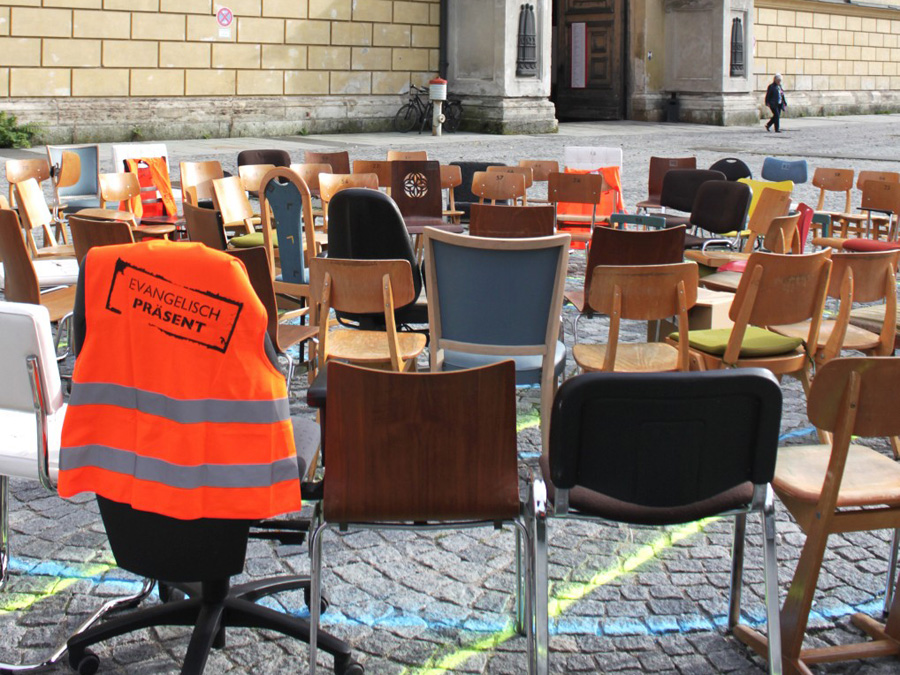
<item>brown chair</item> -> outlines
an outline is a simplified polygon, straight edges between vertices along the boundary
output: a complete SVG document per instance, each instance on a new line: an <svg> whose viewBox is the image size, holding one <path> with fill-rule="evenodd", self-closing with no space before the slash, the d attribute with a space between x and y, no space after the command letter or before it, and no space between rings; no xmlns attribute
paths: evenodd
<svg viewBox="0 0 900 675"><path fill-rule="evenodd" d="M700 188L706 181L726 181L726 175L720 171L699 169L672 169L664 173L659 201L661 208L665 211L664 215L667 226L680 225L691 225L690 215L693 209ZM680 211L687 215L672 213L668 209Z"/></svg>
<svg viewBox="0 0 900 675"><path fill-rule="evenodd" d="M227 240L220 213L216 210L203 208L186 202L183 205L184 218L189 240L193 242L200 242L211 248L218 250L227 250Z"/></svg>
<svg viewBox="0 0 900 675"><path fill-rule="evenodd" d="M18 206L26 241L32 257L37 259L52 257L74 257L74 248L68 242L65 229L58 220L54 219L47 204L42 191L36 179L29 178L14 185L15 200ZM42 233L43 246L38 246L33 232L39 229ZM63 244L59 244L54 231L54 227L61 231Z"/></svg>
<svg viewBox="0 0 900 675"><path fill-rule="evenodd" d="M376 174L379 187L389 190L391 181L391 165L390 161L382 160L353 160L353 174ZM330 170L321 173L332 173Z"/></svg>
<svg viewBox="0 0 900 675"><path fill-rule="evenodd" d="M427 151L423 150L419 151L403 151L389 150L387 153L387 161L391 162L396 161L428 161Z"/></svg>
<svg viewBox="0 0 900 675"><path fill-rule="evenodd" d="M255 195L258 191L261 178L270 170L276 166L276 164L246 164L238 166L238 172L244 190Z"/></svg>
<svg viewBox="0 0 900 675"><path fill-rule="evenodd" d="M309 307L279 314L276 296L265 247L254 247L242 249L234 249L227 251L243 263L253 288L267 312L267 332L273 345L278 352L285 355L290 347L301 344L315 337L318 333L318 328L313 325L301 325L285 322L309 314ZM286 382L291 383L295 367L293 359L287 356L289 364Z"/></svg>
<svg viewBox="0 0 900 675"><path fill-rule="evenodd" d="M397 331L393 307L410 304L415 298L411 267L407 260L361 260L316 258L310 261L310 289L314 310L312 322L319 325L317 355L317 368L322 368L331 358L367 366L393 370L399 372L416 368L416 359L426 346L426 336L420 333L401 333ZM386 331L357 330L340 328L330 332L328 317L331 310L356 314L383 313Z"/></svg>
<svg viewBox="0 0 900 675"><path fill-rule="evenodd" d="M303 163L299 164L291 164L290 169L296 173L306 184L312 196L320 200L319 175L325 173L333 173L332 166L326 163ZM322 218L322 227L324 227L324 214L323 209L315 207L311 209L313 218Z"/></svg>
<svg viewBox="0 0 900 675"><path fill-rule="evenodd" d="M533 183L548 183L550 173L559 173L559 163L555 160L530 160L526 159L518 162L519 167L527 167L532 169L532 179ZM548 199L536 199L532 197L530 199L532 203L548 203Z"/></svg>
<svg viewBox="0 0 900 675"><path fill-rule="evenodd" d="M498 201L515 204L521 201L525 206L526 176L522 173L486 172L476 172L473 177L472 186L472 193L479 198L479 204L484 204L487 199L492 204L497 204Z"/></svg>
<svg viewBox="0 0 900 675"><path fill-rule="evenodd" d="M690 369L690 355L687 342L688 324L688 311L696 304L699 272L697 264L692 261L665 265L626 265L616 266L598 265L593 269L588 301L597 311L610 317L607 344L576 344L573 348L573 357L582 371L631 372L661 372ZM619 344L620 319L647 321L664 319L677 315L680 337L677 346L660 342Z"/></svg>
<svg viewBox="0 0 900 675"><path fill-rule="evenodd" d="M214 208L221 214L224 228L228 231L250 234L254 233L261 221L259 215L254 213L240 177L232 176L212 180Z"/></svg>
<svg viewBox="0 0 900 675"><path fill-rule="evenodd" d="M21 182L29 178L34 178L39 184L50 178L50 167L47 159L8 159L5 164L5 168L6 178L9 185L9 204L15 204L13 190L14 184Z"/></svg>
<svg viewBox="0 0 900 675"><path fill-rule="evenodd" d="M832 360L818 371L808 398L808 417L816 427L833 435L833 440L826 445L780 447L773 482L773 490L807 536L781 614L783 665L786 673L811 673L812 664L900 655L900 592L894 594L887 624L883 624L864 614L853 614L851 622L875 640L870 642L821 646L803 649L803 641L829 538L833 534L900 528L900 464L869 447L853 443L855 437L888 437L900 435L900 423L895 400L889 394L900 380L900 358L854 357ZM733 634L765 658L767 641L747 626L736 626Z"/></svg>
<svg viewBox="0 0 900 675"><path fill-rule="evenodd" d="M100 210L86 209L79 212L86 217L97 217L120 220L124 219L129 222L136 237L167 238L175 229L175 224L163 224L143 225L134 214L131 200L140 197L141 189L138 176L133 173L124 172L120 173L101 173L98 177L100 193ZM107 202L113 203L120 210L112 209L107 209ZM106 214L101 211L107 211L112 212Z"/></svg>
<svg viewBox="0 0 900 675"><path fill-rule="evenodd" d="M819 190L819 196L815 212L819 214L825 214L836 220L842 215L850 213L852 209L851 202L851 194L853 186L854 169L816 168L811 184ZM843 209L838 211L825 209L826 198L828 193L844 194ZM820 229L816 225L812 226L816 229Z"/></svg>
<svg viewBox="0 0 900 675"><path fill-rule="evenodd" d="M306 151L304 157L304 163L309 164L330 164L333 173L346 174L351 173L351 166L348 151L322 152Z"/></svg>
<svg viewBox="0 0 900 675"><path fill-rule="evenodd" d="M534 180L533 169L529 167L515 166L491 166L487 168L487 173L521 174L525 177L525 193L522 197L522 205L527 205L527 191L533 186Z"/></svg>
<svg viewBox="0 0 900 675"><path fill-rule="evenodd" d="M38 277L22 236L22 229L15 211L3 208L0 212L0 258L3 262L5 282L4 289L4 299L9 302L29 303L46 307L49 313L51 322L65 323L71 316L74 307L76 287L74 285L41 293ZM57 352L63 330L60 324L56 337ZM71 341L71 329L67 333Z"/></svg>
<svg viewBox="0 0 900 675"><path fill-rule="evenodd" d="M565 215L565 223L588 224L593 231L596 225L597 208L603 192L610 188L601 174L552 173L548 176L548 202L554 206L555 212L555 227L559 229L559 203L565 203L584 204L592 207L591 216ZM585 236L578 233L577 237L573 235L573 239L584 241L590 238L590 234Z"/></svg>
<svg viewBox="0 0 900 675"><path fill-rule="evenodd" d="M539 206L525 206L473 204L470 211L469 233L473 236L501 238L520 238L550 236L554 234L554 209L551 205Z"/></svg>
<svg viewBox="0 0 900 675"><path fill-rule="evenodd" d="M873 216L869 213L854 213L849 210L845 213L833 215L833 220L841 225L840 238L846 238L851 231L858 235L863 234L865 230L864 226L868 221L871 226L879 227L890 220L886 217L877 215ZM860 171L857 177L856 187L864 194L866 182L873 181L888 183L900 183L900 172L876 171ZM834 227L831 234L834 235Z"/></svg>
<svg viewBox="0 0 900 675"><path fill-rule="evenodd" d="M126 221L90 219L79 214L72 214L67 221L71 230L76 259L80 266L87 252L94 246L114 245L134 243L133 231Z"/></svg>
<svg viewBox="0 0 900 675"><path fill-rule="evenodd" d="M464 213L463 211L456 208L455 199L455 188L462 185L462 176L461 167L457 165L441 165L440 170L442 191L446 189L448 193L447 208L443 209L442 215L452 223L459 224Z"/></svg>
<svg viewBox="0 0 900 675"><path fill-rule="evenodd" d="M190 202L198 206L204 201L211 205L213 198L212 180L225 177L219 161L214 160L194 162L186 161L180 163L180 178L182 191L186 200L196 198L197 201Z"/></svg>
<svg viewBox="0 0 900 675"><path fill-rule="evenodd" d="M335 194L347 188L364 188L378 190L379 186L379 179L376 173L363 173L343 174L321 173L319 177L319 186L324 216L324 230L327 234L328 224L328 205Z"/></svg>
<svg viewBox="0 0 900 675"><path fill-rule="evenodd" d="M900 182L870 181L864 183L863 188L861 208L868 216L866 226L868 237L875 239L880 239L884 227L884 236L889 241L898 241L898 219L900 219ZM884 214L881 218L873 214L873 212Z"/></svg>
<svg viewBox="0 0 900 675"><path fill-rule="evenodd" d="M667 172L674 169L696 169L696 157L671 158L651 156L649 164L648 183L648 198L636 204L636 210L641 211L661 208L660 201L664 177Z"/></svg>
<svg viewBox="0 0 900 675"><path fill-rule="evenodd" d="M426 226L442 227L447 224L442 219L440 164L436 161L399 161L392 161L391 196L397 204L410 234L420 234Z"/></svg>

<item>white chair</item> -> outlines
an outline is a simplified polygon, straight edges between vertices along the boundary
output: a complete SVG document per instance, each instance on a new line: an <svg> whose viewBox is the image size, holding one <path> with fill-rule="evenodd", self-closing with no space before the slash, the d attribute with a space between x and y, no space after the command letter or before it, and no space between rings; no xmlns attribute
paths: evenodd
<svg viewBox="0 0 900 675"><path fill-rule="evenodd" d="M55 493L61 430L66 408L57 367L49 313L45 307L26 303L0 302L0 381L4 382L0 390L0 589L6 584L10 552L8 518L10 477L39 481L48 491ZM82 632L109 611L138 602L152 590L153 582L148 580L137 594L108 602L79 627L75 634ZM42 663L21 665L0 664L0 672L38 670L58 662L66 652L64 643Z"/></svg>
<svg viewBox="0 0 900 675"><path fill-rule="evenodd" d="M166 164L171 173L172 168L169 159L165 143L125 143L123 144L112 144L111 149L114 172L120 172L127 171L127 167L125 163L125 159L140 159L148 157L161 157L166 160ZM181 190L174 186L172 190L174 198L179 201L182 199Z"/></svg>
<svg viewBox="0 0 900 675"><path fill-rule="evenodd" d="M564 167L574 170L592 171L602 167L616 166L621 168L623 164L623 152L621 148L605 147L594 147L568 146L564 149Z"/></svg>

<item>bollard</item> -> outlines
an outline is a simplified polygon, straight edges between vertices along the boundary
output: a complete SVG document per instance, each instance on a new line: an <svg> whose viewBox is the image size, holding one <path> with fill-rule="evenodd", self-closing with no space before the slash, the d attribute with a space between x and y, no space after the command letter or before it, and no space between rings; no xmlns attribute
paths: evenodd
<svg viewBox="0 0 900 675"><path fill-rule="evenodd" d="M433 108L432 131L432 136L441 136L443 122L446 120L442 112L442 104L447 98L447 81L439 77L432 79L429 83L429 97L432 103Z"/></svg>

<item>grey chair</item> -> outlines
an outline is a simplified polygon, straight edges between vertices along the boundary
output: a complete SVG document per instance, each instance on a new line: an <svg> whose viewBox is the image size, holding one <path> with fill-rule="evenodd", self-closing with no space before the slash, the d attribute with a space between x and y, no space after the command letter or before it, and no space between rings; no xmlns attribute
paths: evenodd
<svg viewBox="0 0 900 675"><path fill-rule="evenodd" d="M484 238L460 235L426 228L425 263L429 304L431 371L466 369L513 358L516 365L516 383L520 385L541 385L542 434L546 440L550 410L558 379L563 375L566 359L566 347L560 340L561 321L560 316L568 259L569 235L515 239Z"/></svg>
<svg viewBox="0 0 900 675"><path fill-rule="evenodd" d="M781 658L774 497L770 483L774 476L783 398L776 378L763 368L736 371L637 374L633 373L591 373L570 379L560 388L552 409L549 448L539 460L543 479L534 480L529 507L534 547L535 649L539 674L549 672L547 518L552 517L607 521L653 526L687 523L714 516L735 515L735 522L728 627L733 630L739 623L746 515L754 511L763 517L765 585L770 673L781 673Z"/></svg>
<svg viewBox="0 0 900 675"><path fill-rule="evenodd" d="M99 145L93 144L86 145L46 146L48 157L52 173L58 171L63 158L63 152L72 152L78 155L80 162L80 176L74 184L66 186L58 186L54 183L56 194L56 201L64 211L72 211L87 208L100 208L99 169Z"/></svg>

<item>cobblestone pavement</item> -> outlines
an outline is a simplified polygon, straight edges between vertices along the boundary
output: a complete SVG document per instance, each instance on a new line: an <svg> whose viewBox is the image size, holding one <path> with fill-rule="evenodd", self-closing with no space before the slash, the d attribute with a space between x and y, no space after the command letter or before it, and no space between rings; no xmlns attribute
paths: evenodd
<svg viewBox="0 0 900 675"><path fill-rule="evenodd" d="M551 579L565 609L552 621L552 668L553 672L755 673L765 666L723 631L728 594L731 522L719 520L700 525L662 529L551 522ZM325 629L350 642L369 673L524 673L525 642L511 631L514 544L512 531L484 529L424 534L408 532L328 532L324 541L325 587L332 606L324 617ZM431 156L444 162L462 159L512 161L522 158L561 158L565 145L622 145L625 155L623 182L628 206L645 196L648 157L695 154L701 167L723 156L742 156L758 174L764 155L808 157L811 165L900 170L897 116L785 120L786 134L766 134L763 129L610 123L562 125L560 135L527 137L376 135L168 142L172 166L182 159L215 158L233 172L239 148L285 146L299 162L302 148L348 148L352 158L382 158L389 147L426 147ZM0 595L0 662L21 663L39 660L104 600L138 588L137 580L114 566L92 496L64 501L29 482L12 479L10 517L13 553L10 584ZM811 625L810 645L838 644L862 639L848 621L852 611L879 612L887 564L887 533L834 536L826 557ZM306 646L267 632L229 631L228 647L213 653L206 672L275 673L305 670ZM98 647L103 673L176 673L189 641L186 629L141 631ZM255 541L249 545L246 578L308 571L307 549ZM744 602L745 620L764 627L760 523L751 517L748 536ZM538 391L519 390L519 447L523 484L539 453ZM784 381L783 443L814 443L800 385ZM782 600L805 538L783 508L778 509L778 557ZM821 668L828 673L890 673L900 669L893 659ZM305 375L299 374L291 389L292 413L312 416L305 404ZM580 341L605 339L607 321L599 319L580 322ZM284 593L274 601L289 612L306 613L301 593ZM583 254L574 253L568 285L577 288L584 269ZM815 204L815 192L808 184L796 189L797 198ZM571 348L574 311L565 309L566 342ZM641 339L643 326L628 325L625 339ZM27 156L29 151L0 150L0 157ZM111 170L109 152L103 148L103 170Z"/></svg>

